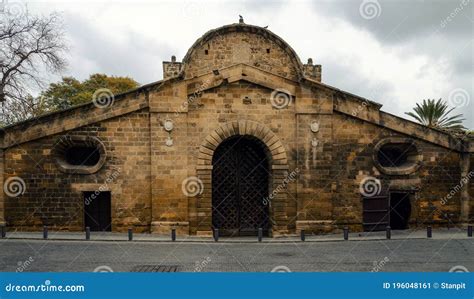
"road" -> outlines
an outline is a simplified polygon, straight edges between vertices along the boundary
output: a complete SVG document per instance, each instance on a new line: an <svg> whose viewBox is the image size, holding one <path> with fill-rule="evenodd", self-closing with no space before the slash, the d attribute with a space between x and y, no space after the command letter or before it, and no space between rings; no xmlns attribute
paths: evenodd
<svg viewBox="0 0 474 299"><path fill-rule="evenodd" d="M474 243L472 239L434 240L436 239L382 240L281 243L239 243L147 242L83 241L21 240L0 240L0 271L19 271L90 272L95 270L120 272L137 270L143 265L154 266L160 265L169 266L178 266L177 271L199 271L206 272L239 271L269 272L276 267L285 271L356 271L449 271L452 267L461 266L474 272Z"/></svg>

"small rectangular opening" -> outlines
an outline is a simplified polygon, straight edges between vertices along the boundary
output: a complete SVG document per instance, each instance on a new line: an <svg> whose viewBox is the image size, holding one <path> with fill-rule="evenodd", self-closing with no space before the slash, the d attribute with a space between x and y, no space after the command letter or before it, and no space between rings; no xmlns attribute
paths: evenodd
<svg viewBox="0 0 474 299"><path fill-rule="evenodd" d="M400 192L390 192L390 227L395 230L402 230L408 228L408 224L411 214L411 210L410 193L406 192Z"/></svg>
<svg viewBox="0 0 474 299"><path fill-rule="evenodd" d="M364 231L368 232L385 230L387 225L389 224L389 196L374 196L372 197L363 197L363 223Z"/></svg>
<svg viewBox="0 0 474 299"><path fill-rule="evenodd" d="M208 50L206 48L205 53L205 55L208 55Z"/></svg>
<svg viewBox="0 0 474 299"><path fill-rule="evenodd" d="M271 53L270 52L270 48L267 48L266 51L267 54Z"/></svg>
<svg viewBox="0 0 474 299"><path fill-rule="evenodd" d="M87 191L83 192L84 200L84 226L89 227L91 231L111 231L111 191Z"/></svg>

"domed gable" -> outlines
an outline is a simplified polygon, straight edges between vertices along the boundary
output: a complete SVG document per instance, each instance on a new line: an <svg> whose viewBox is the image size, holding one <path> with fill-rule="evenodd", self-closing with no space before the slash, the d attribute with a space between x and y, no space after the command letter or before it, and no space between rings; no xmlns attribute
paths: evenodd
<svg viewBox="0 0 474 299"><path fill-rule="evenodd" d="M183 60L183 69L185 78L190 78L204 74L212 71L218 69L241 63L247 64L284 77L293 80L298 80L303 77L303 66L299 58L293 49L282 39L270 31L261 27L241 23L228 25L209 31L196 41L188 51Z"/></svg>

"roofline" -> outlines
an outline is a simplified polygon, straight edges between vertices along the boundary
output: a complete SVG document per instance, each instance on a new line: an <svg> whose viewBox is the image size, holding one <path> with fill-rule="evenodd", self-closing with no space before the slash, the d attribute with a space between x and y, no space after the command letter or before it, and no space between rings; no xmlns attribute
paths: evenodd
<svg viewBox="0 0 474 299"><path fill-rule="evenodd" d="M92 106L94 105L92 101L87 102L79 104L63 109L46 113L36 117L34 117L24 120L8 125L4 127L0 127L0 131L6 131L14 128L28 123L45 119L49 117L68 112L88 106ZM157 85L161 85L177 77L170 78L161 80L146 84L130 90L118 94L114 94L114 100L121 100L128 95L139 92L145 91L149 91L149 89Z"/></svg>
<svg viewBox="0 0 474 299"><path fill-rule="evenodd" d="M460 136L456 136L444 130L428 127L408 119L380 110L383 105L334 87L308 78L304 77L299 82L283 77L277 75L250 65L242 64L243 66L252 68L262 72L268 73L279 77L282 79L301 84L306 82L310 84L336 92L344 94L356 100L368 102L378 108L377 110L381 115L386 115L405 122L421 130L429 130L443 135L447 137L459 140L465 139ZM58 115L79 109L85 107L90 107L94 106L93 101L81 104L65 109L49 113L4 127L0 129L0 142L2 135L7 131L12 130L28 123L44 119L56 115ZM150 91L153 87L160 86L172 81L183 80L183 76L178 76L173 77L153 82L116 95L114 95L115 99L122 100L128 95L139 92ZM391 129L381 122L376 122L361 118L362 119L371 123ZM467 134L465 141L472 143L474 139ZM419 136L414 136L416 137L441 146L443 145L426 139ZM221 70L234 67L238 64L222 68ZM411 135L401 130L394 130L406 134ZM335 110L346 115L345 111ZM184 81L192 80L196 78L192 78L190 79L184 79Z"/></svg>
<svg viewBox="0 0 474 299"><path fill-rule="evenodd" d="M344 94L362 101L370 103L370 104L375 106L379 109L383 107L383 104L373 101L358 95L342 90L331 85L326 84L312 79L305 76L302 80L304 80L308 81L313 84L318 85L325 88Z"/></svg>

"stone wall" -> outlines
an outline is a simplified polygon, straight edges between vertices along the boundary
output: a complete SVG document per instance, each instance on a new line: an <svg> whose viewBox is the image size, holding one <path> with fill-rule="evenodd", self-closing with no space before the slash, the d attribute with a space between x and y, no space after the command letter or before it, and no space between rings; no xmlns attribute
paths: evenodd
<svg viewBox="0 0 474 299"><path fill-rule="evenodd" d="M244 63L286 78L294 79L298 79L298 71L295 66L295 58L288 54L287 46L280 42L279 44L273 39L268 38L261 34L257 34L254 32L228 32L222 31L217 33L210 39L199 43L187 59L184 69L186 78L191 78L212 72L213 70L220 69L240 63Z"/></svg>
<svg viewBox="0 0 474 299"><path fill-rule="evenodd" d="M149 114L145 111L130 114L39 139L7 149L5 153L5 178L12 177L20 177L25 183L25 193L17 197L6 197L5 210L7 225L20 230L38 230L44 225L49 225L54 230L61 230L82 231L84 226L84 201L82 192L100 190L111 191L112 199L112 231L124 231L130 226L134 226L139 231L148 230L151 216L150 179L150 147ZM65 135L78 136L93 136L98 138L104 143L107 153L105 166L96 173L88 175L73 174L66 174L60 171L56 165L53 150L60 138Z"/></svg>
<svg viewBox="0 0 474 299"><path fill-rule="evenodd" d="M151 168L152 209L151 232L169 234L171 228L176 228L178 234L189 234L188 205L188 199L182 191L182 182L186 179L188 170L187 155L188 150L187 135L187 105L182 105L186 102L185 85L183 81L161 86L159 90L150 93L150 127L151 131L150 140ZM167 120L172 122L174 127L171 132L167 132L163 126ZM167 139L172 140L171 146L167 145Z"/></svg>
<svg viewBox="0 0 474 299"><path fill-rule="evenodd" d="M299 155L301 162L308 166L312 174L305 178L300 176L302 188L298 190L298 198L304 197L302 213L307 221L315 221L312 230L319 231L337 227L348 226L353 230L362 230L362 197L359 191L360 182L367 176L375 177L381 181L382 185L380 194L387 194L389 190L420 190L411 197L412 207L410 226L430 224L434 221L438 223L447 222L434 208L449 214L453 222L458 222L460 209L460 195L456 194L453 199L443 204L441 201L458 182L460 178L459 153L418 139L414 139L418 149L423 156L422 166L415 173L407 175L388 175L382 173L374 166L374 145L382 139L389 137L410 138L410 137L336 112L327 122L321 121L323 129L322 133L324 137L324 127L328 130L332 125L332 135L328 138L317 138L321 141L313 152L312 160ZM307 191L303 193L305 185ZM300 147L301 152L305 147ZM308 144L309 140L304 143Z"/></svg>
<svg viewBox="0 0 474 299"><path fill-rule="evenodd" d="M147 85L111 99L110 105L102 107L87 104L19 124L0 132L0 182L16 176L25 181L25 194L12 198L0 193L0 224L5 210L7 225L25 230L40 229L45 223L57 229L82 230L84 225L82 192L95 190L107 183L106 190L112 191L112 231L123 231L129 226L164 234L176 227L179 234L210 235L211 219L212 154L219 143L232 134L248 134L260 139L268 148L269 157L272 161L270 191L277 189L293 171L298 179L289 181L276 196L271 212L274 222L273 235L295 233L302 229L317 233L335 231L346 225L356 232L362 230L362 200L358 185L365 177L371 176L381 181L381 193L387 194L389 190L405 190L413 193L410 226L433 224L445 225L447 217L457 223L461 215L460 196L470 197L474 194L473 179L468 187L445 200L467 170L459 157L463 147L457 139L441 131L427 128L380 111L381 105L321 83L321 66L309 62L303 66L293 49L280 38L265 28L243 24L234 24L209 31L191 47L182 62L163 62L165 80ZM97 137L104 143L107 157L105 164L98 172L87 175L59 172L52 150L60 137L66 134ZM421 165L415 173L394 175L383 173L374 161L376 145L384 138L406 138L413 140L420 153ZM202 179L203 190L196 196L189 196L182 190L188 180ZM115 170L120 174L111 183L107 180ZM173 129L165 130L164 123L172 123ZM472 153L474 141L467 146Z"/></svg>
<svg viewBox="0 0 474 299"><path fill-rule="evenodd" d="M166 83L142 98L130 99L132 106L123 101L118 102L119 112L137 108L148 98L150 108L106 119L61 133L51 134L5 149L4 179L16 176L23 178L27 186L25 194L16 198L5 197L5 212L7 224L17 229L36 230L46 223L56 229L83 230L83 191L94 191L102 186L113 171L119 169L120 175L105 188L112 192L112 230L121 232L130 226L143 230L166 234L174 227L182 234L210 235L212 207L208 201L211 184L208 168L199 161L204 142L221 127L232 122L251 122L269 130L281 144L281 149L285 154L286 166L272 169L276 179L270 188L274 190L289 173L297 171L297 180L291 181L284 188L272 213L276 220L273 235L295 233L302 229L316 233L336 231L347 225L354 231L362 231L362 201L359 189L360 181L368 175L382 180L382 193L391 190L413 190L410 227L429 225L446 225L446 215L456 224L460 216L460 193L455 193L448 201L442 201L459 182L461 170L459 153L455 150L416 138L375 124L380 119L371 111L367 112L368 121L332 109L334 96L329 90L300 86L288 89L297 96L280 110L271 104L274 89L241 80L223 81L218 86L210 85L195 93L201 84L179 81ZM52 149L61 135L96 136L106 145L107 161L99 172L89 175L67 174L60 172L55 164ZM375 146L381 139L388 138L412 138L423 157L421 167L413 174L392 176L379 172L373 160ZM204 178L202 195L188 197L183 191L183 182L192 177ZM54 132L59 129L45 124L35 124L42 127L41 132ZM171 132L164 131L163 124L169 120L175 125ZM89 119L78 119L72 111L71 121L86 123ZM391 119L391 127L405 126ZM273 80L274 86L288 83ZM12 142L15 138L13 133L7 139ZM346 104L349 112L354 108ZM473 193L471 180L469 193Z"/></svg>

